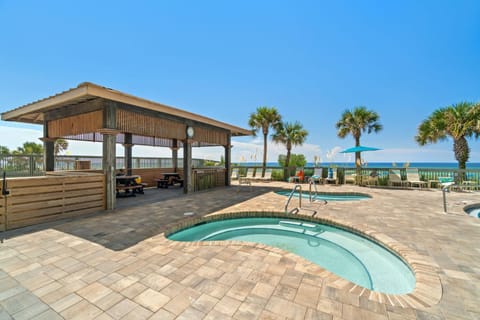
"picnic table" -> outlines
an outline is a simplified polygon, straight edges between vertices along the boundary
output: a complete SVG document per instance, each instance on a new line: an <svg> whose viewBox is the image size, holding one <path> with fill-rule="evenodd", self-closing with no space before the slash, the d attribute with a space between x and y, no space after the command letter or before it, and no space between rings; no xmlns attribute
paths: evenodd
<svg viewBox="0 0 480 320"><path fill-rule="evenodd" d="M139 175L133 175L129 176L125 175L117 175L116 178L116 196L118 197L125 196L123 197L132 196L136 196L136 193L143 194L144 192L143 188L147 184L137 182L140 177Z"/></svg>
<svg viewBox="0 0 480 320"><path fill-rule="evenodd" d="M168 186L172 186L177 183L179 183L182 188L184 180L181 177L179 173L172 172L170 173L163 173L163 177L159 179L154 179L157 183L157 188L168 188Z"/></svg>

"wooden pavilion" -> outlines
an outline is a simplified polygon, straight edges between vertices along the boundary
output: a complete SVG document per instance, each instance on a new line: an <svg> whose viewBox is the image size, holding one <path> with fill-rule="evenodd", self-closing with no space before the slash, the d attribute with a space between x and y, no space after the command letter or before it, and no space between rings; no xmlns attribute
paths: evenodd
<svg viewBox="0 0 480 320"><path fill-rule="evenodd" d="M225 185L230 185L231 137L251 135L251 131L186 111L137 97L91 83L85 82L71 89L17 108L2 114L2 120L43 125L43 135L45 171L54 171L54 140L61 138L69 140L98 141L103 143L103 172L105 176L105 209L115 209L116 161L116 143L123 144L125 152L125 166L129 171L132 167L132 145L167 147L172 149L172 161L175 171L178 158L178 149L183 147L183 167L184 193L192 192L192 147L221 146L225 147Z"/></svg>

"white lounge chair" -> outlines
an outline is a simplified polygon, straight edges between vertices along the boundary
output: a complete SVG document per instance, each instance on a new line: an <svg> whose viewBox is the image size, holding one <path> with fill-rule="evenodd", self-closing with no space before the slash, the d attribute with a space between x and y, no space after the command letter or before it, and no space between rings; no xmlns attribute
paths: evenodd
<svg viewBox="0 0 480 320"><path fill-rule="evenodd" d="M312 176L309 178L313 181L320 184L323 184L324 180L323 175L323 168L314 168L314 172Z"/></svg>
<svg viewBox="0 0 480 320"><path fill-rule="evenodd" d="M349 174L344 176L344 183L346 184L350 183L354 184L357 183L357 176L354 172L354 174Z"/></svg>
<svg viewBox="0 0 480 320"><path fill-rule="evenodd" d="M418 173L418 169L407 169L407 180L406 180L412 187L417 186L420 188L423 186L427 188L428 182L424 181L421 180Z"/></svg>
<svg viewBox="0 0 480 320"><path fill-rule="evenodd" d="M338 184L337 173L337 169L335 168L330 169L332 170L332 176L327 176L327 178L325 178L325 180L327 183L334 182L336 184Z"/></svg>
<svg viewBox="0 0 480 320"><path fill-rule="evenodd" d="M404 186L408 186L408 181L405 181L401 179L401 176L399 171L393 171L393 170L389 172L389 178L388 182L389 186L394 186L398 185L403 187Z"/></svg>
<svg viewBox="0 0 480 320"><path fill-rule="evenodd" d="M247 168L247 171L245 176L240 176L239 179L239 184L246 184L251 185L251 182L254 178L255 168Z"/></svg>
<svg viewBox="0 0 480 320"><path fill-rule="evenodd" d="M239 178L239 170L238 168L234 168L232 171L231 176L231 180L235 180Z"/></svg>
<svg viewBox="0 0 480 320"><path fill-rule="evenodd" d="M268 168L265 171L265 173L263 177L258 177L256 178L257 180L268 181L272 180L272 169Z"/></svg>

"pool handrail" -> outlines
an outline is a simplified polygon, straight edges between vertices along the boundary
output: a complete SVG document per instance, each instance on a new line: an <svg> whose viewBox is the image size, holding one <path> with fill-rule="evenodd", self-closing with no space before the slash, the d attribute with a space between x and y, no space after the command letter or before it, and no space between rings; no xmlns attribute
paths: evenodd
<svg viewBox="0 0 480 320"><path fill-rule="evenodd" d="M309 185L309 201L310 203L313 202L312 199L312 185L314 186L314 190L315 194L313 200L316 200L318 195L318 193L316 183L314 179L310 178L308 181ZM328 203L327 200L323 200L326 205Z"/></svg>
<svg viewBox="0 0 480 320"><path fill-rule="evenodd" d="M298 212L299 211L298 208L301 208L302 192L302 186L299 184L295 184L290 194L289 195L284 208L286 214L287 213L291 213L294 211ZM292 210L292 212L288 212L288 206L294 194L297 189L299 189L299 206L296 208Z"/></svg>

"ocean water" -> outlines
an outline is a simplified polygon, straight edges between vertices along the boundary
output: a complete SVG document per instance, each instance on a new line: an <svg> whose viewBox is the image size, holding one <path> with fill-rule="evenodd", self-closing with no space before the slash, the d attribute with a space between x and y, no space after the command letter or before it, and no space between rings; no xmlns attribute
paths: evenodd
<svg viewBox="0 0 480 320"><path fill-rule="evenodd" d="M410 162L409 165L410 168L422 168L445 169L458 169L458 162ZM351 162L334 162L330 163L322 162L317 166L324 167L333 166L350 168L355 167L355 163ZM393 162L370 162L363 168L391 168L395 167ZM243 166L260 166L263 164L260 162L242 162L238 163L234 163ZM476 162L467 162L467 169L480 169L480 163ZM267 162L267 166L274 167L280 167L278 162ZM396 162L395 164L397 168L401 168L406 164L402 162ZM305 167L313 167L316 165L310 161Z"/></svg>

